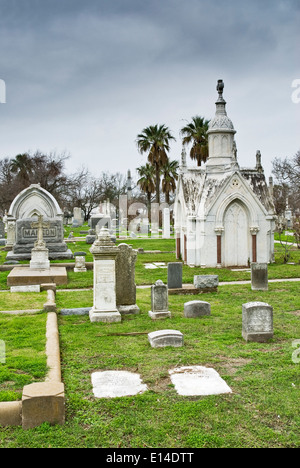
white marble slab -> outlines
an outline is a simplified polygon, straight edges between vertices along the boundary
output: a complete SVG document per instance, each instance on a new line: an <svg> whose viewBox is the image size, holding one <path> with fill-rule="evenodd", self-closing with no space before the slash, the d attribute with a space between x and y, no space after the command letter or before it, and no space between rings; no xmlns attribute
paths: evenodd
<svg viewBox="0 0 300 468"><path fill-rule="evenodd" d="M188 396L215 395L225 393L231 393L232 391L226 383L214 369L200 366L192 366L190 367L185 367L175 368L169 371L171 380L176 390L179 395Z"/></svg>
<svg viewBox="0 0 300 468"><path fill-rule="evenodd" d="M140 375L126 371L101 371L93 373L91 377L93 388L93 392L96 398L113 398L118 397L131 396L143 393L147 390L147 385L143 384L141 380Z"/></svg>

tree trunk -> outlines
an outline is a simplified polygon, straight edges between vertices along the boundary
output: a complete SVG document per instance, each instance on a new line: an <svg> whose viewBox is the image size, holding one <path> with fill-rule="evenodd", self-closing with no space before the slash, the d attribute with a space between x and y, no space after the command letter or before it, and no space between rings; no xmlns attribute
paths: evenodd
<svg viewBox="0 0 300 468"><path fill-rule="evenodd" d="M160 204L160 169L158 163L155 163L156 177L156 203Z"/></svg>

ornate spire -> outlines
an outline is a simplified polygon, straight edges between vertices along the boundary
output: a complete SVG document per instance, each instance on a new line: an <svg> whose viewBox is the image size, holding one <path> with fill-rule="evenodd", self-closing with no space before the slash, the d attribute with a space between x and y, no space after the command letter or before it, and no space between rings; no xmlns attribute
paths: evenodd
<svg viewBox="0 0 300 468"><path fill-rule="evenodd" d="M223 96L224 84L223 80L218 80L216 90L217 88L217 90L219 94L218 102L219 101L224 101Z"/></svg>
<svg viewBox="0 0 300 468"><path fill-rule="evenodd" d="M216 113L214 118L210 121L208 133L213 132L226 131L226 130L230 132L235 133L234 127L232 121L228 118L226 110L226 102L223 97L224 84L223 80L218 80L216 89L217 89L219 95L216 104Z"/></svg>

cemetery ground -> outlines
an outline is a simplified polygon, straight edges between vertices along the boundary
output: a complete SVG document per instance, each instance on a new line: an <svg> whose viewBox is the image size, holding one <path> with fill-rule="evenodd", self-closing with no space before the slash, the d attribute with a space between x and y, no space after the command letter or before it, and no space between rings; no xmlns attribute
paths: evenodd
<svg viewBox="0 0 300 468"><path fill-rule="evenodd" d="M212 448L299 447L300 433L299 403L300 363L293 343L300 338L300 309L299 282L269 282L268 291L251 291L251 284L243 284L241 280L250 280L250 272L225 269L202 269L183 266L183 283L192 283L195 274L218 274L220 282L240 281L239 284L219 285L218 292L195 295L169 295L170 318L153 322L147 314L151 307L150 287L158 278L167 283L167 263L175 260L174 239L125 239L117 242L125 242L144 249L144 253L139 253L136 265L137 301L141 314L124 316L121 323L91 323L88 316L64 316L59 314L61 308L91 307L93 300L93 270L78 274L68 269L68 285L58 287L56 295L60 341L62 375L66 397L66 423L62 426L46 424L25 431L20 427L0 428L0 448L22 447L127 448ZM1 271L0 311L12 311L18 309L41 309L36 315L22 315L0 314L0 339L6 342L6 363L0 363L0 401L20 400L23 388L28 383L42 381L46 374L45 337L46 315L42 310L46 293L12 293L7 290L6 278L9 272ZM215 369L231 388L232 393L197 397L179 396L170 380L169 371L175 367L201 365ZM136 396L98 399L94 396L91 381L91 373L106 370L125 370L139 374L149 390ZM274 338L267 343L249 343L242 338L242 304L253 301L267 302L274 308ZM288 266L281 263L282 247L276 244L276 263L268 266L269 279L300 278L300 251L293 250ZM147 333L162 329L180 330L184 336L184 347L154 349L149 345ZM183 313L184 303L194 299L205 300L211 304L211 315L193 319L186 319ZM86 262L92 262L90 246L83 242L68 243L73 252L86 250ZM5 262L5 252L0 252L0 263ZM145 268L145 264L152 264L154 268Z"/></svg>

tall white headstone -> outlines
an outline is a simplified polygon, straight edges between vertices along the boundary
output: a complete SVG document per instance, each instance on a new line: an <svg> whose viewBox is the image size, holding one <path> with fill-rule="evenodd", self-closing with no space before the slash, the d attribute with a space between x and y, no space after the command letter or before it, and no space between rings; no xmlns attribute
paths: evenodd
<svg viewBox="0 0 300 468"><path fill-rule="evenodd" d="M90 250L94 258L94 277L93 300L93 308L91 309L89 314L91 322L121 322L121 315L118 310L116 304L116 283L115 262L118 251L118 247L112 242L107 228L102 228L96 240Z"/></svg>

